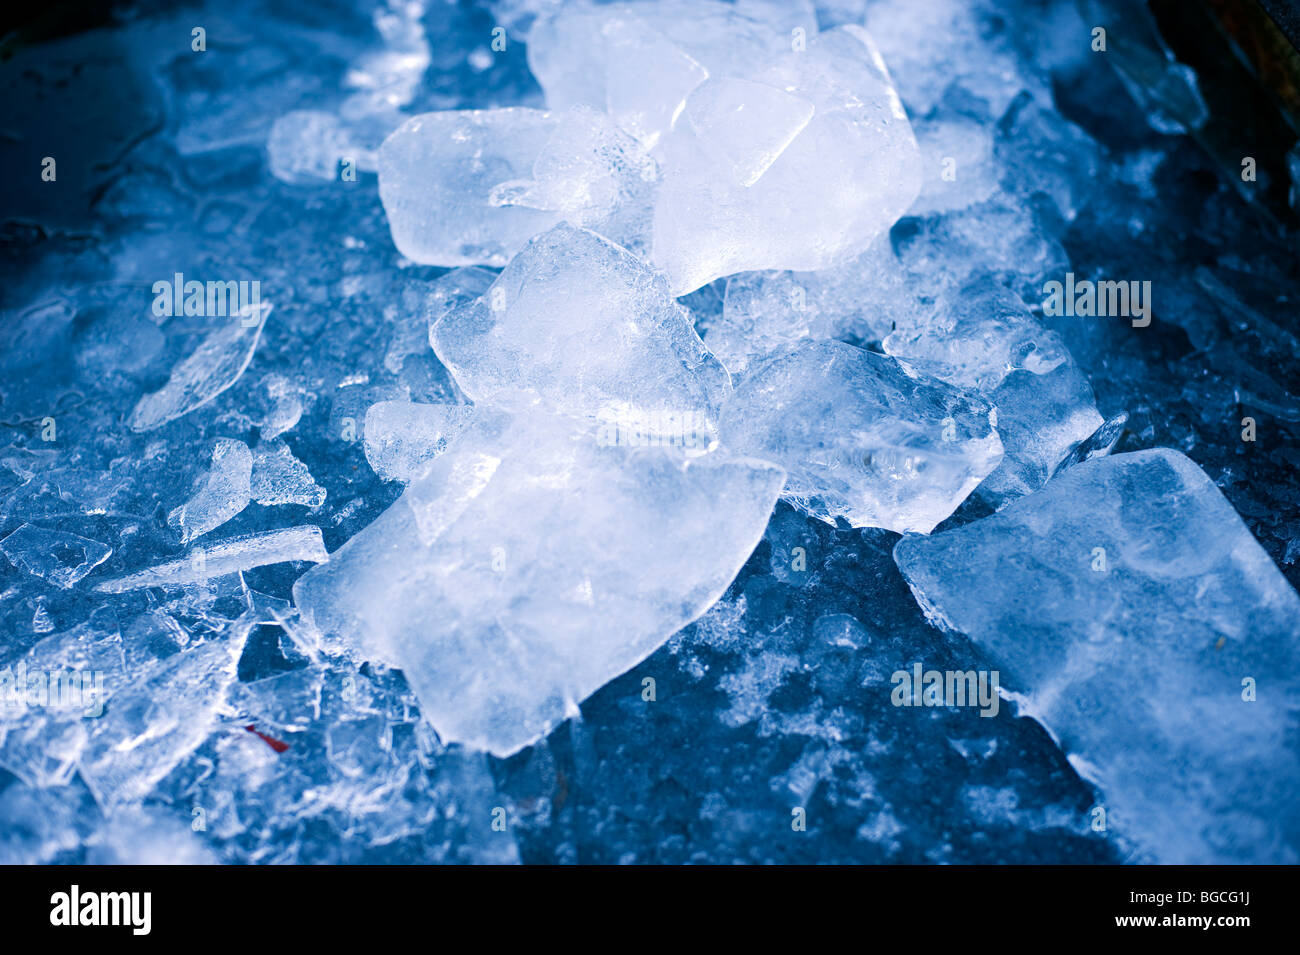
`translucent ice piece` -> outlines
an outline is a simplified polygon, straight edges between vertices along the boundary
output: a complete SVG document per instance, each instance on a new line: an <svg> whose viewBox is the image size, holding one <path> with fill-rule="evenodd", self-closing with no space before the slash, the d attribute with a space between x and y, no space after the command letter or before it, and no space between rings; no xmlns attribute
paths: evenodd
<svg viewBox="0 0 1300 955"><path fill-rule="evenodd" d="M146 677L111 693L104 716L90 722L89 739L79 761L79 771L102 806L138 802L187 755L209 736L228 690L235 680L237 666L249 629L235 625L233 635L172 656L151 668Z"/></svg>
<svg viewBox="0 0 1300 955"><path fill-rule="evenodd" d="M107 697L131 678L124 658L122 638L115 625L110 630L89 622L41 640L13 665L0 668L0 765L32 786L62 786L69 781L88 739L89 722L103 713Z"/></svg>
<svg viewBox="0 0 1300 955"><path fill-rule="evenodd" d="M71 588L111 555L113 549L107 545L69 533L46 529L24 523L0 542L0 549L13 565L62 589Z"/></svg>
<svg viewBox="0 0 1300 955"><path fill-rule="evenodd" d="M708 71L668 38L638 19L614 19L605 22L602 31L605 43L606 81L606 108L612 118L648 148L653 148L672 127L692 91L707 78Z"/></svg>
<svg viewBox="0 0 1300 955"><path fill-rule="evenodd" d="M364 442L366 458L373 470L383 479L409 482L424 472L429 461L446 449L447 445L463 428L473 413L473 406L420 404L409 402L389 401L375 403L367 411L364 426Z"/></svg>
<svg viewBox="0 0 1300 955"><path fill-rule="evenodd" d="M566 219L578 225L598 227L616 240L645 243L656 167L634 140L595 110L579 108L560 114L521 108L491 110L432 112L411 118L383 141L379 158L379 189L395 243L404 256L421 263L452 266L505 264L531 237Z"/></svg>
<svg viewBox="0 0 1300 955"><path fill-rule="evenodd" d="M1085 376L1072 359L1044 374L1021 370L1010 373L997 388L985 395L997 408L999 433L1006 453L1002 463L979 488L979 495L997 506L1008 498L1030 493L1041 487L1064 460L1104 423L1096 408L1092 388Z"/></svg>
<svg viewBox="0 0 1300 955"><path fill-rule="evenodd" d="M160 391L141 397L126 422L133 431L142 432L152 430L209 402L236 382L251 361L271 306L267 303L262 303L238 316L227 317L209 334L192 354L177 364L165 386Z"/></svg>
<svg viewBox="0 0 1300 955"><path fill-rule="evenodd" d="M552 212L574 225L593 228L613 240L640 251L648 246L654 191L658 176L657 165L636 140L613 124L607 116L587 107L578 106L556 116L553 132L533 164L531 180L507 181L494 187L488 198L495 205L514 205Z"/></svg>
<svg viewBox="0 0 1300 955"><path fill-rule="evenodd" d="M800 2L726 4L709 0L666 0L656 3L568 4L539 19L530 34L527 51L530 68L545 92L548 106L555 110L583 104L611 112L650 145L660 140L680 117L681 106L692 89L710 75L752 78L783 52L791 50L796 34L805 39L817 33L816 17L810 5Z"/></svg>
<svg viewBox="0 0 1300 955"><path fill-rule="evenodd" d="M989 392L998 386L1009 373L1023 368L1041 376L1070 360L1068 351L1055 333L1039 324L1015 295L991 282L975 283L941 299L932 313L895 329L882 343L884 351L921 375L937 378L955 386Z"/></svg>
<svg viewBox="0 0 1300 955"><path fill-rule="evenodd" d="M685 294L719 277L743 270L776 269L813 270L835 266L861 253L911 205L921 187L917 145L882 60L864 30L843 26L811 38L805 50L784 54L760 77L764 86L731 86L734 107L755 111L748 133L778 140L789 131L790 114L765 90L776 87L811 103L816 109L811 119L757 180L747 187L736 182L731 168L719 167L690 123L680 124L663 143L663 179L655 209L653 259L666 273L674 294Z"/></svg>
<svg viewBox="0 0 1300 955"><path fill-rule="evenodd" d="M176 586L203 581L239 571L287 561L306 561L320 563L328 560L319 527L312 525L294 527L240 536L213 542L195 549L185 558L164 563L128 576L98 583L94 589L101 592L116 593L153 586Z"/></svg>
<svg viewBox="0 0 1300 955"><path fill-rule="evenodd" d="M1042 218L1030 205L1015 201L1000 191L987 201L941 215L906 221L891 233L901 264L936 295L959 288L978 276L989 275L1027 300L1041 300L1044 282L1069 270L1069 258Z"/></svg>
<svg viewBox="0 0 1300 955"><path fill-rule="evenodd" d="M773 87L741 79L718 78L709 80L695 89L686 103L686 116L704 151L729 168L735 181L744 187L753 185L807 125L814 112L813 103Z"/></svg>
<svg viewBox="0 0 1300 955"><path fill-rule="evenodd" d="M705 343L734 375L745 372L754 362L785 346L803 339L846 338L862 342L879 341L896 326L918 323L931 309L922 305L918 293L923 286L906 273L892 252L886 235L858 258L842 266L815 272L746 272L727 279L722 318L709 325Z"/></svg>
<svg viewBox="0 0 1300 955"><path fill-rule="evenodd" d="M1065 222L1073 221L1096 182L1096 173L1099 163L1099 145L1084 130L1023 94L1012 106L999 124L999 138L995 149L1003 186L1009 192L1029 199L1037 192L1051 197Z"/></svg>
<svg viewBox="0 0 1300 955"><path fill-rule="evenodd" d="M884 351L918 373L960 387L978 390L997 407L999 433L1005 453L1003 462L981 487L981 494L996 503L1011 495L1027 494L1041 486L1073 448L1089 437L1104 421L1096 409L1091 387L1056 333L1042 326L1011 291L980 279L940 299L931 315L899 327L883 341Z"/></svg>
<svg viewBox="0 0 1300 955"><path fill-rule="evenodd" d="M1003 454L990 405L978 396L938 382L911 379L894 360L841 342L813 341L780 351L746 378L724 410L721 439L723 448L780 464L789 473L784 495L794 506L830 524L842 517L855 527L873 526L927 532L947 517L998 464Z"/></svg>
<svg viewBox="0 0 1300 955"><path fill-rule="evenodd" d="M530 242L479 299L449 312L432 327L431 338L437 355L472 401L512 411L541 408L618 427L643 430L656 419L695 418L701 433L708 431L730 386L728 374L695 334L689 313L672 298L661 278L622 248L588 231L560 225Z"/></svg>
<svg viewBox="0 0 1300 955"><path fill-rule="evenodd" d="M1103 790L1108 824L1166 863L1288 863L1300 860L1300 764L1294 740L1294 701L1300 689L1300 599L1208 477L1190 460L1173 450L1157 449L1086 460L1061 473L1037 493L1014 502L995 515L930 537L906 537L895 546L895 559L930 620L947 629L961 630L987 650L1002 669L1002 683L1023 696L1022 709L1051 731L1078 770Z"/></svg>
<svg viewBox="0 0 1300 955"><path fill-rule="evenodd" d="M958 113L939 115L912 123L920 151L923 174L921 194L908 211L911 215L923 215L959 209L989 199L998 188L998 169L994 159L994 139L990 126Z"/></svg>
<svg viewBox="0 0 1300 955"><path fill-rule="evenodd" d="M490 445L502 463L474 495L455 490L454 516L428 544L417 535L410 508L443 498L445 468L459 455L477 452L468 432L392 508L333 555L330 566L307 573L294 588L296 604L323 630L377 647L404 672L420 700L421 710L445 741L466 743L505 756L533 742L576 711L577 704L605 682L639 662L677 630L701 614L721 595L761 537L785 474L773 466L710 455L688 459L677 449L608 447L533 415Z"/></svg>
<svg viewBox="0 0 1300 955"><path fill-rule="evenodd" d="M559 222L558 214L521 206L494 204L489 200L494 188L507 181L531 179L534 160L547 144L556 124L548 112L523 108L437 112L412 117L384 140L379 152L379 191L396 247L406 257L420 263L450 266L505 263L529 238Z"/></svg>
<svg viewBox="0 0 1300 955"><path fill-rule="evenodd" d="M244 443L235 439L223 438L218 440L213 450L209 468L190 499L170 512L167 519L168 524L181 532L181 543L188 543L220 526L241 512L250 503L250 481L253 465L253 455Z"/></svg>
<svg viewBox="0 0 1300 955"><path fill-rule="evenodd" d="M295 504L314 508L324 504L327 491L318 485L305 464L297 458L283 441L276 440L259 445L253 454L250 493L257 503L264 506Z"/></svg>

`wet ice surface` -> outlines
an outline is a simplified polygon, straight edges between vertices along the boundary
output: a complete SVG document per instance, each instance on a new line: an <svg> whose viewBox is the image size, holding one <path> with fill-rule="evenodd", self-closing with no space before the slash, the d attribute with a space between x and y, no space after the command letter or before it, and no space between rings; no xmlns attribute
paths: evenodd
<svg viewBox="0 0 1300 955"><path fill-rule="evenodd" d="M1260 572L1231 589L1240 605L1262 587L1284 608L1300 575L1294 259L1173 125L1196 121L1196 91L1174 67L1153 94L1098 60L1074 3L868 2L819 6L748 1L554 12L567 4L349 5L323 24L311 5L208 5L179 19L155 12L20 50L5 67L20 90L14 128L59 162L56 183L15 165L4 215L0 489L0 672L102 674L60 705L0 706L0 861L663 861L1060 862L1193 857L1293 859L1294 825L1237 811L1254 777L1226 767L1210 802L1188 808L1191 755L1258 751L1283 780L1293 757L1266 745L1296 637L1295 614L1219 621L1225 646L1159 654L1149 641L1209 637L1196 585L1177 591L1181 627L1155 634L1130 595L1054 602L1068 623L1035 644L1008 592L980 585L940 631L928 623L892 557L900 528L988 541L988 561L936 577L935 594L1032 553L1053 565L1045 518L1006 546L995 532L1027 513L1117 537L1162 595L1176 589L1161 567L1209 585L1249 558ZM1196 505L1182 536L1150 527L1149 516L1105 489L1067 494L1121 452L1163 447L1187 454L1227 500ZM1026 708L895 707L891 676L918 663L937 670L1003 669ZM1153 281L1154 322L1044 316L1043 283L1077 276ZM154 284L183 280L261 283L256 307L218 313L157 309ZM893 403L903 444L935 451L932 484L891 466L864 400L890 387L924 407ZM1113 612L1128 623L1103 632L1148 650L1084 678L1089 621ZM1256 705L1209 685L1233 660L1262 668ZM1137 680L1131 721L1071 712L1081 699L1108 699ZM832 360L781 379L783 361L844 350L868 369L846 378ZM1159 758L1170 799L1153 802L1132 754ZM1203 697L1223 716L1210 736L1185 729ZM983 415L937 413L954 394ZM990 631L983 618L1005 607L1013 624ZM206 27L208 49L189 48L194 23Z"/></svg>

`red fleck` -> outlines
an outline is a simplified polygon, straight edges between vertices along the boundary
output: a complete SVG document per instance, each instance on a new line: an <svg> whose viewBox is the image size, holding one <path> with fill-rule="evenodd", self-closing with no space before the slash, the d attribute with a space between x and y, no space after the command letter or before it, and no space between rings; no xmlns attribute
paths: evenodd
<svg viewBox="0 0 1300 955"><path fill-rule="evenodd" d="M266 742L276 753L282 753L286 751L290 748L288 743L262 733L256 730L255 725L249 725L244 728Z"/></svg>

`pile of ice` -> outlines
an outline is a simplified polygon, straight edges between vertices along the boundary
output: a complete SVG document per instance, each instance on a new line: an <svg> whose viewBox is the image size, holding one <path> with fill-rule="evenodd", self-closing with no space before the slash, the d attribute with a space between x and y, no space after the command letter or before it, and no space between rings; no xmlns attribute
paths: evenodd
<svg viewBox="0 0 1300 955"><path fill-rule="evenodd" d="M947 75L927 48L917 68L915 11L880 3L867 17L904 68L903 99L869 30L852 24L818 32L812 11L794 4L571 4L539 17L529 36L528 59L548 107L431 112L407 120L378 149L379 189L398 250L417 263L461 267L443 281L428 337L472 406L372 410L366 447L377 472L411 481L399 502L295 588L306 618L404 670L440 736L507 754L542 737L602 683L630 667L719 596L761 532L777 493L809 515L831 523L928 534L976 490L994 508L1031 494L1005 514L1032 513L1056 500L1093 510L1067 489L1086 472L1053 473L1111 447L1088 382L1059 338L1022 301L1069 264L1041 215L1070 222L1097 154L1091 139L1053 113L1046 85L1007 53L1004 72ZM1228 751L1191 754L1192 716L1161 720L1169 745L1143 747L1144 773L1087 762L1121 814L1164 810L1184 821L1203 811L1183 789L1142 804L1147 778L1188 759L1236 773ZM908 537L899 556L922 603L940 613L950 589L1006 625L988 585L958 579ZM1077 590L1028 603L1019 572L998 571L996 551L977 568L1002 580L1023 635L1057 611L1114 617ZM1112 548L1115 575L1140 551L1162 546L1149 519L1160 497ZM1077 713L1087 693L1031 667L1028 688ZM1039 715L1084 760L1107 735L1080 736L1070 719L1043 705ZM1245 853L1249 830L1211 842L1176 840L1188 859ZM1129 592L1150 613L1197 614L1184 591ZM722 309L702 319L673 300L721 279ZM1216 509L1214 487L1186 462L1188 506ZM1202 573L1221 574L1253 544L1247 535L1238 548L1201 554ZM887 230L909 209L918 218L910 241L890 243ZM956 7L940 6L962 23L934 23L933 45L969 27ZM1279 721L1243 750L1259 755L1281 739ZM1268 599L1295 604L1295 595L1273 570ZM941 618L978 637L983 631L954 611ZM1143 639L1137 626L1108 629L1113 639ZM1286 613L1279 609L1275 642L1286 652ZM995 646L1013 668L1026 649ZM1009 520L1000 515L968 526L971 534ZM1265 858L1290 851L1285 840L1260 850ZM1051 646L1080 639L1077 628L1051 638ZM1221 631L1245 637L1240 615Z"/></svg>
<svg viewBox="0 0 1300 955"><path fill-rule="evenodd" d="M724 725L817 740L781 778L804 799L847 764L845 708L883 684L897 648L847 614L821 609L790 629L811 634L813 667L786 644L788 614L773 596L759 649L733 652L746 598L839 572L841 589L874 586L859 552L876 547L925 641L938 639L917 617L888 550L931 622L968 635L1007 674L1019 712L1040 719L1134 845L1168 861L1295 861L1300 843L1290 792L1300 778L1290 710L1300 601L1204 472L1172 450L1110 456L1122 417L1103 424L1077 343L1042 321L1042 286L1071 268L1061 237L1086 206L1101 150L1057 111L1047 66L1086 53L1086 24L1053 6L1084 52L1016 50L985 3L655 2L522 4L528 63L545 103L518 90L496 109L440 95L441 110L410 115L434 53L417 4L381 5L373 21L387 48L349 61L339 109L288 109L260 136L276 186L325 189L346 166L373 173L400 269L382 259L385 224L371 198L379 237L346 235L317 283L191 335L167 363L157 327L77 341L77 374L127 394L92 455L6 451L1 552L26 583L92 604L75 627L55 627L43 594L4 658L34 672L98 672L107 678L70 708L0 712L0 765L36 793L79 784L118 820L93 838L129 842L134 808L161 789L214 813L214 838L250 859L292 858L312 827L329 824L373 847L426 838L432 858L515 859L517 846L476 829L495 795L483 753L506 757L545 739L590 697L692 623L744 665L719 679ZM790 674L809 675L821 694L779 732L760 713ZM24 315L61 330L112 293L94 287ZM206 151L189 118L175 135L182 156ZM839 541L810 573L811 528ZM268 201L256 215L282 243L294 240ZM898 823L882 810L865 838L889 843ZM263 649L288 671L241 677ZM750 561L765 540L771 576ZM55 823L40 850L68 842ZM249 580L282 584L274 598ZM884 745L859 727L865 750Z"/></svg>

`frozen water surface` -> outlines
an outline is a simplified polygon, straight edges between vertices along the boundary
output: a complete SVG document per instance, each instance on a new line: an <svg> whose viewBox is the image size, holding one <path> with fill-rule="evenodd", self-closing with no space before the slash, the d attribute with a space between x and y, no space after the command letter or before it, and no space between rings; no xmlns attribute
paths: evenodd
<svg viewBox="0 0 1300 955"><path fill-rule="evenodd" d="M178 15L150 3L10 49L0 247L0 862L949 862L1296 861L1294 732L1300 382L1294 221L1255 200L1297 169L1261 157L1257 189L1201 150L1221 121L1210 86L1176 58L1145 17L1093 52L1091 30L1129 5L1109 0L913 0L362 3L200 4ZM1004 674L998 710L894 705L894 675L916 667ZM1151 281L1149 325L1122 315L1049 314L1044 284L1076 280Z"/></svg>

